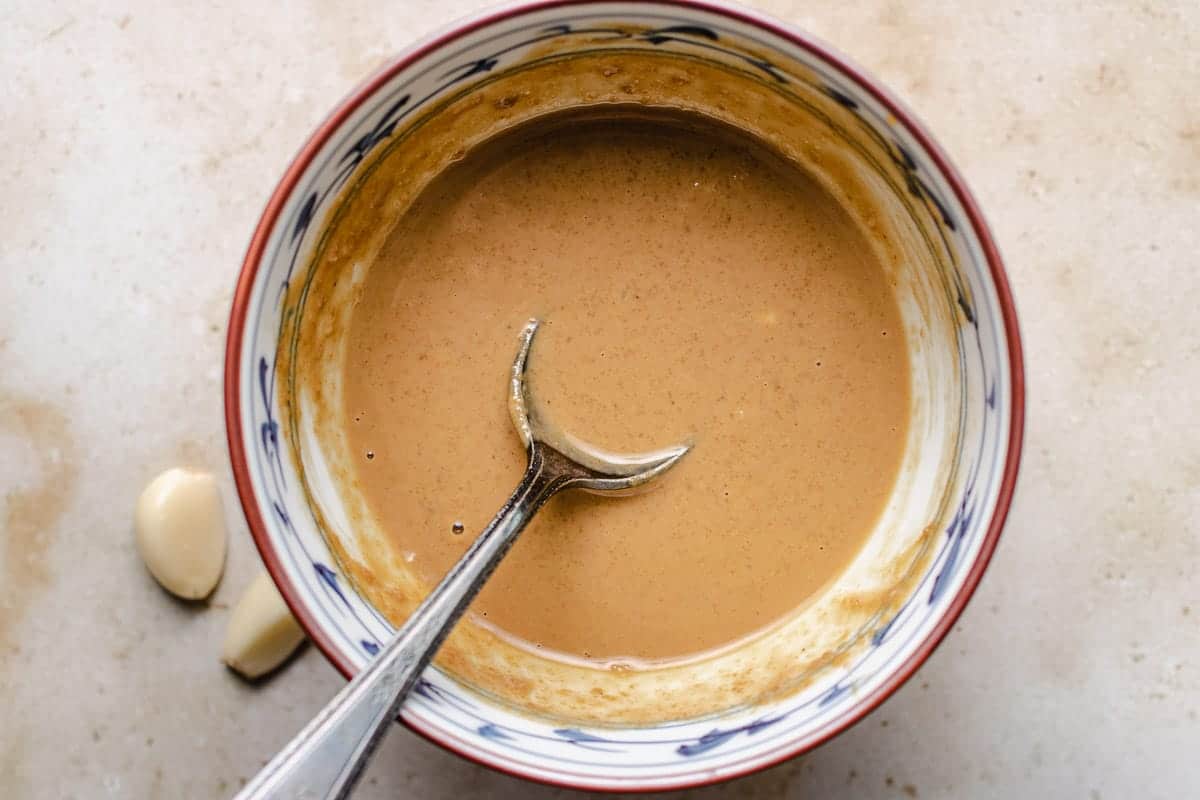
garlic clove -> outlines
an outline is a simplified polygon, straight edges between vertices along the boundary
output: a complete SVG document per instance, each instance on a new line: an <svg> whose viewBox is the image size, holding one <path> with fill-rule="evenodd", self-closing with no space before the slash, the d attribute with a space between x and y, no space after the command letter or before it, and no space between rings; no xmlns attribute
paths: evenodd
<svg viewBox="0 0 1200 800"><path fill-rule="evenodd" d="M229 621L222 652L222 661L244 677L252 679L268 673L284 662L304 639L304 633L294 618L269 575L263 571L247 588L238 602Z"/></svg>
<svg viewBox="0 0 1200 800"><path fill-rule="evenodd" d="M181 598L193 600L206 598L218 584L224 567L227 537L220 494L212 474L173 467L158 476L140 493L135 512L135 536L137 549L148 570L163 588Z"/></svg>

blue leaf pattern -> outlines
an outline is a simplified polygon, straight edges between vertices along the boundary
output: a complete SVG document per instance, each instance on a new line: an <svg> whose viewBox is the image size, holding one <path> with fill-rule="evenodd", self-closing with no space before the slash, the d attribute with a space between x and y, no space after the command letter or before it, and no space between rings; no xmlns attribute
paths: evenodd
<svg viewBox="0 0 1200 800"><path fill-rule="evenodd" d="M896 622L901 614L897 613L885 624L877 630L872 637L872 646L877 647L881 645L886 639L888 634Z"/></svg>
<svg viewBox="0 0 1200 800"><path fill-rule="evenodd" d="M661 28L642 32L638 38L657 46L668 43L679 43L732 56L761 71L779 83L789 83L788 79L778 67L768 60L747 54L738 50L711 43L719 41L720 37L716 32L704 27L688 25Z"/></svg>
<svg viewBox="0 0 1200 800"><path fill-rule="evenodd" d="M824 91L837 102L844 107L851 110L857 110L858 104L854 99L843 93L834 87L830 86L824 86Z"/></svg>
<svg viewBox="0 0 1200 800"><path fill-rule="evenodd" d="M932 603L938 600L949 585L951 578L955 576L955 571L963 542L970 528L974 516L975 508L972 495L974 487L972 480L967 486L966 493L955 516L946 530L950 541L950 549L934 581L930 594L929 602Z"/></svg>
<svg viewBox="0 0 1200 800"><path fill-rule="evenodd" d="M713 729L693 742L680 745L675 749L680 755L688 757L700 754L713 749L731 740L739 734L753 735L774 725L786 718L786 714L762 719L740 726L727 729Z"/></svg>
<svg viewBox="0 0 1200 800"><path fill-rule="evenodd" d="M607 743L609 740L575 729L569 728L564 728L560 729L555 729L554 733L562 738L572 742L579 743L583 742L592 743Z"/></svg>
<svg viewBox="0 0 1200 800"><path fill-rule="evenodd" d="M826 707L832 704L851 690L847 687L839 683L835 685L822 696L818 703L819 707Z"/></svg>
<svg viewBox="0 0 1200 800"><path fill-rule="evenodd" d="M385 111L372 130L362 136L342 157L343 163L350 162L355 166L362 161L373 148L392 134L399 120L400 111L410 102L411 96L406 94Z"/></svg>
<svg viewBox="0 0 1200 800"><path fill-rule="evenodd" d="M486 723L477 727L477 733L486 738L496 740L512 740L513 738L495 725L490 723Z"/></svg>
<svg viewBox="0 0 1200 800"><path fill-rule="evenodd" d="M675 749L681 756L690 757L704 753L723 744L737 735L738 729L724 730L715 729L700 737L695 743L680 745Z"/></svg>
<svg viewBox="0 0 1200 800"><path fill-rule="evenodd" d="M421 697L431 702L436 703L439 699L434 686L427 679L419 678L413 688L412 693Z"/></svg>
<svg viewBox="0 0 1200 800"><path fill-rule="evenodd" d="M351 606L349 602L339 585L336 573L329 567L319 562L313 562L314 569L324 584L328 586L347 607Z"/></svg>
<svg viewBox="0 0 1200 800"><path fill-rule="evenodd" d="M319 196L314 192L309 194L297 213L296 219L293 224L292 235L293 242L303 236L307 231L315 216L315 212L318 204Z"/></svg>

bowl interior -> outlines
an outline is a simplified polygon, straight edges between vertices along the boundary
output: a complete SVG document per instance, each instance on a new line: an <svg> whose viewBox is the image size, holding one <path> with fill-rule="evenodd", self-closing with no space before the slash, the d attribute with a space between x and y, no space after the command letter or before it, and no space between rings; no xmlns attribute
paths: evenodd
<svg viewBox="0 0 1200 800"><path fill-rule="evenodd" d="M982 230L940 157L892 104L820 49L740 13L672 4L579 3L503 12L465 25L431 45L413 51L374 79L322 128L289 172L251 250L233 325L241 340L231 347L231 444L243 498L264 559L312 637L344 672L360 668L424 591L372 519L356 489L340 421L340 377L347 323L371 253L386 236L386 225L461 148L530 118L571 106L622 103L689 108L753 132L808 169L842 200L876 245L897 286L912 368L911 424L903 464L892 496L865 549L821 598L761 636L709 659L631 676L567 666L516 651L483 630L462 625L447 646L444 670L431 668L402 715L410 725L471 758L539 780L602 788L665 788L738 775L809 747L856 720L917 666L964 603L994 545L996 513L1011 477L1014 382L1005 318ZM488 680L497 674L521 676L518 683ZM356 204L379 214L345 213Z"/></svg>

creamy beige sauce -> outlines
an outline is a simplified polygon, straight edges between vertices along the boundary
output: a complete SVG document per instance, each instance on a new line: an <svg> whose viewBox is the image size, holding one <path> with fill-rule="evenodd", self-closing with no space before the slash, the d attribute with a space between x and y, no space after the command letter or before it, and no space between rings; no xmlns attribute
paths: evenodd
<svg viewBox="0 0 1200 800"><path fill-rule="evenodd" d="M477 618L541 654L601 660L669 660L695 655L741 640L801 607L844 570L871 532L895 479L905 439L909 409L908 362L898 308L885 272L862 233L835 200L811 178L745 138L697 119L574 119L539 123L476 149L432 182L401 220L367 275L351 325L345 379L346 424L358 459L357 478L373 513L429 587L437 582L504 502L524 471L524 452L506 407L507 377L521 327L532 315L544 320L531 360L531 380L543 406L561 428L611 450L646 450L691 438L696 448L652 491L625 499L570 493L554 498L538 515L472 606Z"/></svg>

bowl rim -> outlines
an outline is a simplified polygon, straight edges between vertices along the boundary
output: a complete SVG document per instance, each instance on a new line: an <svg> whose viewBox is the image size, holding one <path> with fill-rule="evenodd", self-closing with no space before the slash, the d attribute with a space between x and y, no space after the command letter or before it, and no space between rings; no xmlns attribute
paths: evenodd
<svg viewBox="0 0 1200 800"><path fill-rule="evenodd" d="M717 776L705 775L646 786L575 782L529 773L503 760L483 758L463 751L437 729L402 718L405 725L430 741L467 760L516 777L565 788L612 792L653 792L695 788L739 778L776 765L822 745L863 719L910 679L951 630L979 584L995 550L1011 506L1021 458L1025 415L1025 384L1023 352L1014 300L999 251L982 213L958 170L915 114L861 67L817 38L771 16L719 0L621 0L636 5L665 5L710 13L765 30L841 70L884 107L925 149L963 208L986 259L1001 314L1008 355L1012 391L1009 407L1009 433L997 502L977 556L942 617L908 658L875 690L859 699L838 722L810 743L800 743L769 760ZM239 366L250 298L266 246L284 206L315 156L348 117L397 74L430 53L471 32L530 12L591 4L602 0L526 0L466 16L408 46L344 97L312 133L290 163L268 201L253 234L239 272L230 313L224 362L224 406L227 441L235 485L251 535L267 570L310 640L348 680L356 673L304 605L302 595L290 581L276 553L253 492L240 412L242 377Z"/></svg>

